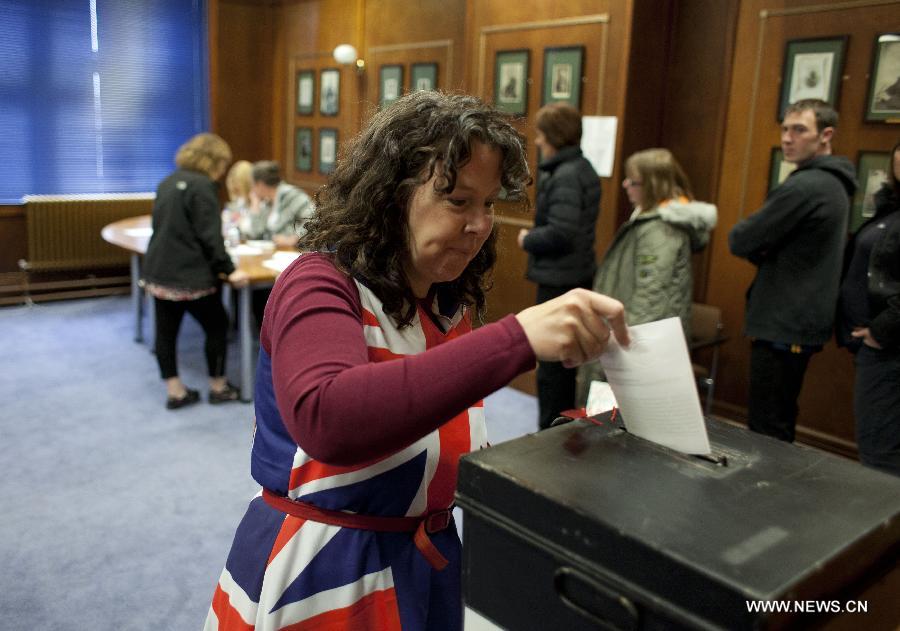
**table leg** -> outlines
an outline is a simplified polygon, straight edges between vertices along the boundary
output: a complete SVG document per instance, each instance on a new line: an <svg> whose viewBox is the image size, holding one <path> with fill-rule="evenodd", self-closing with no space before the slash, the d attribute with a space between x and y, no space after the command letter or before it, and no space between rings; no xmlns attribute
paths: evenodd
<svg viewBox="0 0 900 631"><path fill-rule="evenodd" d="M141 262L139 254L132 254L130 263L131 285L131 299L135 322L135 335L134 340L138 343L143 343L144 339L143 334L143 297L144 292L139 282L141 274Z"/></svg>
<svg viewBox="0 0 900 631"><path fill-rule="evenodd" d="M240 382L241 400L247 402L251 401L253 397L253 374L254 368L252 358L253 338L252 340L253 331L251 302L253 288L248 285L239 289L239 314L238 318L239 326L240 356Z"/></svg>

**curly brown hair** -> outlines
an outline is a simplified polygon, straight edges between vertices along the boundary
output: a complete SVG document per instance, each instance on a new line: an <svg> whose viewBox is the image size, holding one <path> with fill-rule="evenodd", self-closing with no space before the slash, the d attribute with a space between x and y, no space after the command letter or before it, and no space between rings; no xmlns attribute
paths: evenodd
<svg viewBox="0 0 900 631"><path fill-rule="evenodd" d="M232 159L232 152L226 141L216 134L208 133L201 133L192 137L177 149L175 160L176 165L180 168L201 172L214 179L217 174L221 176Z"/></svg>
<svg viewBox="0 0 900 631"><path fill-rule="evenodd" d="M436 175L434 189L444 195L455 188L458 171L470 161L473 140L484 143L501 151L501 183L508 199L527 203L524 191L531 179L524 151L524 139L512 125L509 117L474 97L433 91L419 91L408 94L374 115L365 129L342 149L338 162L326 185L315 194L316 213L305 225L306 231L299 244L301 250L332 252L339 268L364 282L382 301L385 312L401 327L410 325L415 314L415 298L403 266L409 257L408 206L414 190ZM457 303L474 307L479 315L483 313L490 272L496 259L496 230L458 278L439 285Z"/></svg>

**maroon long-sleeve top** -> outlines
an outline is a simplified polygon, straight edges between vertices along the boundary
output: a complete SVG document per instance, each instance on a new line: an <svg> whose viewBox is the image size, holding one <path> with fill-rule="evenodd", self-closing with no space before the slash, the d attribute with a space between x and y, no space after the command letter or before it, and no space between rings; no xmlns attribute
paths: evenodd
<svg viewBox="0 0 900 631"><path fill-rule="evenodd" d="M363 331L362 308L356 283L336 268L328 255L313 253L304 255L280 276L269 299L261 333L261 344L271 358L273 381L278 408L288 433L307 454L319 461L337 465L352 465L387 455L418 440L521 373L535 367L535 356L517 319L511 315L416 355L379 363L370 362Z"/></svg>

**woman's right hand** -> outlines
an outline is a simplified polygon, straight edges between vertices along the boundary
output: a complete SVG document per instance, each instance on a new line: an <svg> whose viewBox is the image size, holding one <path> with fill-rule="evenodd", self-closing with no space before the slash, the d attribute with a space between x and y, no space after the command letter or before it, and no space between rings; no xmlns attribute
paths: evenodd
<svg viewBox="0 0 900 631"><path fill-rule="evenodd" d="M607 296L584 289L573 289L562 296L522 311L516 317L523 329L538 360L545 361L559 361L569 368L594 360L605 350L611 334L615 335L618 344L626 348L631 341L625 321L625 310L622 303Z"/></svg>
<svg viewBox="0 0 900 631"><path fill-rule="evenodd" d="M235 287L242 287L248 284L249 280L249 276L246 271L239 269L235 269L232 273L228 275L227 279L230 284Z"/></svg>

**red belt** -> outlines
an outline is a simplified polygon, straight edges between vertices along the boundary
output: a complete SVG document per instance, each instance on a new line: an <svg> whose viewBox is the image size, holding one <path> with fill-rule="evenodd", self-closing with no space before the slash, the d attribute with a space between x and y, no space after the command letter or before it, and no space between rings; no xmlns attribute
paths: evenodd
<svg viewBox="0 0 900 631"><path fill-rule="evenodd" d="M451 509L444 509L421 516L395 517L365 515L322 508L309 503L284 497L264 488L261 495L268 505L277 510L306 520L349 528L386 532L415 532L413 539L416 546L431 566L437 570L443 570L449 562L431 541L429 535L447 528L451 520Z"/></svg>

